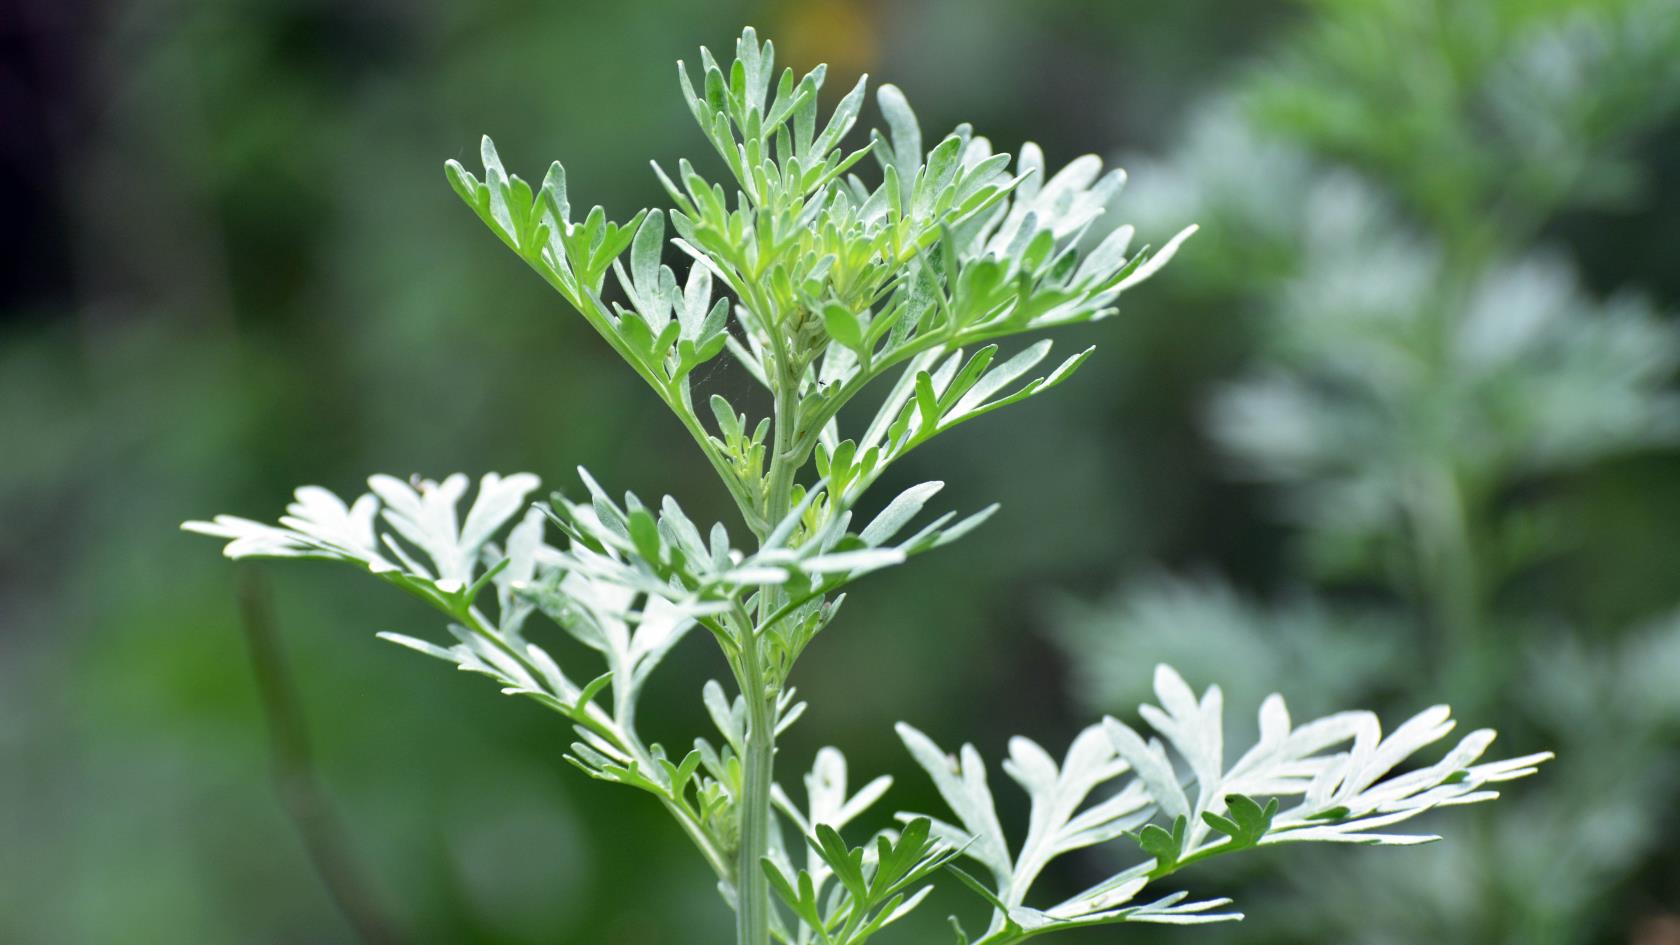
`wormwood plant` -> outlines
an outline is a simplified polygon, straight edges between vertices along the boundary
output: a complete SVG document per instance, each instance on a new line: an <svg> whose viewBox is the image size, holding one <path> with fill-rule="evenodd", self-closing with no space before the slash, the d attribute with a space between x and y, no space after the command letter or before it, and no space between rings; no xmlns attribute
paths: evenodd
<svg viewBox="0 0 1680 945"><path fill-rule="evenodd" d="M577 734L568 759L590 776L643 791L664 807L714 872L744 945L859 944L918 907L937 880L956 880L991 906L989 923L974 939L953 919L958 941L1003 945L1053 931L1125 922L1196 923L1235 919L1226 902L1151 889L1191 863L1258 846L1305 841L1400 844L1432 839L1385 830L1431 808L1490 800L1492 784L1530 774L1544 756L1482 762L1494 733L1475 731L1432 764L1394 772L1454 727L1445 706L1424 711L1385 737L1373 714L1351 711L1297 725L1277 695L1259 706L1260 741L1227 764L1218 686L1198 694L1169 667L1156 669L1157 705L1140 709L1154 736L1110 717L1080 732L1060 762L1031 740L1014 738L1002 768L1031 798L1026 837L1005 839L981 758L971 745L952 756L907 724L898 733L954 815L950 821L907 812L857 846L841 833L888 791L885 776L852 791L843 754L825 747L804 779L803 805L773 780L777 738L804 710L791 685L794 663L836 616L852 581L961 538L994 510L914 524L942 484L921 483L862 515L871 486L906 453L963 422L1050 390L1082 365L1089 349L1024 382L1051 350L1047 339L1002 357L998 341L1113 314L1117 297L1162 267L1191 229L1154 251L1132 251L1130 226L1086 239L1124 177L1087 155L1052 175L1031 143L1012 161L964 124L924 151L922 132L902 93L886 85L875 96L887 127L855 150L843 144L865 102L863 79L819 122L818 95L826 70L773 73L773 49L746 30L727 69L703 49L700 84L679 68L684 99L730 175L728 190L682 160L673 175L655 168L675 207L612 223L598 206L574 221L564 169L556 162L538 188L509 173L486 138L481 179L450 161L448 180L484 223L570 303L679 418L737 506L750 544L721 522L702 529L668 496L656 504L613 496L581 469L583 496L528 504L537 476L485 474L474 492L462 473L437 481L378 476L350 503L319 487L304 487L276 526L224 515L186 528L228 540L227 556L324 558L358 566L442 611L455 642L447 647L394 633L380 636L484 676L565 716ZM644 741L636 727L637 700L661 660L696 626L720 646L736 691L708 682L699 697L718 732L681 751ZM1132 849L1136 864L1054 905L1033 894L1034 881L1055 857L1110 841ZM766 388L770 411L757 419L717 394L697 408L693 372L726 351ZM600 655L606 670L591 677L563 669L526 630L538 612ZM887 389L865 424L842 412L876 381ZM661 261L670 223L675 247L692 260L684 280ZM882 169L874 185L851 172L869 155ZM624 294L622 304L602 296L609 271Z"/></svg>

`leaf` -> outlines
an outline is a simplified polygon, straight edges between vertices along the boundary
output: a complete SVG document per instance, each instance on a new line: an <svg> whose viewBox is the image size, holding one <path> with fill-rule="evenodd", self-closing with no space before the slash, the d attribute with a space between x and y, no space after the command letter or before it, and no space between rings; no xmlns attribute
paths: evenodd
<svg viewBox="0 0 1680 945"><path fill-rule="evenodd" d="M890 130L892 163L902 188L902 202L908 206L911 198L911 189L922 158L922 139L919 124L903 93L894 85L886 84L877 89L877 102Z"/></svg>
<svg viewBox="0 0 1680 945"><path fill-rule="evenodd" d="M1137 835L1138 845L1155 861L1157 870L1170 871L1176 866L1183 853L1186 833L1187 817L1180 815L1173 819L1170 830L1164 829L1156 824L1147 824Z"/></svg>
<svg viewBox="0 0 1680 945"><path fill-rule="evenodd" d="M1203 816L1215 829L1229 837L1233 846L1252 846L1257 844L1269 830L1277 812L1279 803L1277 798L1270 798L1264 807L1245 795L1234 794L1228 796L1225 801L1229 817L1223 817L1210 811L1204 811Z"/></svg>
<svg viewBox="0 0 1680 945"><path fill-rule="evenodd" d="M1001 885L1007 883L1012 873L1012 864L986 780L984 765L973 746L963 745L959 760L946 755L924 734L900 722L895 729L913 757L931 777L942 798L963 824L961 829L935 821L932 826L949 842L990 869Z"/></svg>
<svg viewBox="0 0 1680 945"><path fill-rule="evenodd" d="M935 823L932 828L993 872L995 890L964 874L955 874L993 904L992 928L1019 928L1023 934L1126 922L1189 924L1236 919L1237 914L1216 912L1227 900L1185 902L1182 892L1141 906L1132 903L1149 883L1208 857L1264 845L1310 841L1397 845L1433 839L1379 831L1435 807L1484 801L1496 796L1483 785L1531 774L1545 754L1476 765L1491 741L1491 732L1473 733L1436 764L1384 779L1404 758L1441 737L1449 726L1443 709L1428 709L1383 740L1369 713L1341 713L1293 729L1281 696L1268 697L1260 708L1261 741L1227 771L1222 766L1221 698L1216 686L1198 696L1176 672L1161 665L1154 676L1161 707L1144 706L1140 711L1182 756L1199 788L1193 805L1164 746L1111 717L1080 734L1059 767L1036 742L1013 738L1005 769L1033 798L1027 836L1016 859L1010 860L979 757L966 746L960 763L944 755L922 734L900 724L900 734L963 826ZM1058 855L1129 833L1147 859L1044 911L1023 905L1039 872ZM1097 786L1129 774L1123 788L1087 807L1086 800ZM1280 797L1298 797L1301 802L1286 809Z"/></svg>
<svg viewBox="0 0 1680 945"><path fill-rule="evenodd" d="M931 376L926 371L916 374L914 391L921 424L920 435L929 436L937 430L940 416L936 393L933 388Z"/></svg>
<svg viewBox="0 0 1680 945"><path fill-rule="evenodd" d="M835 341L849 349L861 352L864 348L862 327L856 315L844 306L831 302L821 307L826 331Z"/></svg>
<svg viewBox="0 0 1680 945"><path fill-rule="evenodd" d="M943 488L943 482L926 482L908 488L893 499L861 532L860 536L867 545L877 546L891 540L918 514L928 501Z"/></svg>
<svg viewBox="0 0 1680 945"><path fill-rule="evenodd" d="M1130 727L1112 718L1105 718L1103 725L1119 756L1127 761L1153 800L1168 817L1188 817L1190 805L1163 747L1156 741L1147 742Z"/></svg>

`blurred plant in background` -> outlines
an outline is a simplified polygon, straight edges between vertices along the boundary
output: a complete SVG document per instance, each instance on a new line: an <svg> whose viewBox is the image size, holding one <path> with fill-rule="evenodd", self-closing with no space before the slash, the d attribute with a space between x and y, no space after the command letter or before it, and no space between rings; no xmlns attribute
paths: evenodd
<svg viewBox="0 0 1680 945"><path fill-rule="evenodd" d="M1109 657L1079 663L1088 699L1103 708L1127 704L1138 664L1165 657L1210 673L1241 663L1273 673L1265 684L1359 700L1382 697L1396 678L1431 678L1439 696L1496 713L1508 738L1557 745L1559 777L1474 841L1426 860L1323 865L1293 883L1304 902L1283 926L1260 920L1233 941L1540 943L1627 940L1640 913L1676 901L1630 883L1659 854L1680 777L1671 749L1680 727L1680 616L1659 615L1600 626L1575 594L1582 507L1568 501L1572 483L1630 453L1671 448L1680 427L1674 372L1680 361L1680 332L1632 290L1599 294L1581 284L1566 248L1549 230L1566 210L1630 201L1642 181L1629 147L1680 103L1680 8L1668 3L1325 3L1269 62L1200 109L1179 147L1139 174L1143 218L1202 220L1213 247L1185 265L1196 302L1254 312L1258 341L1248 370L1211 399L1205 424L1238 475L1262 481L1295 537L1286 604L1260 604L1216 578L1135 580L1103 608L1070 608L1063 637L1074 654L1099 645Z"/></svg>

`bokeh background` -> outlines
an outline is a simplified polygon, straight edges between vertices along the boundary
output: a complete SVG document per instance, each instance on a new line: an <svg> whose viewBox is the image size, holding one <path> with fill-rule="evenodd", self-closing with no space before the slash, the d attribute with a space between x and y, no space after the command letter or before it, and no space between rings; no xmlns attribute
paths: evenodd
<svg viewBox="0 0 1680 945"><path fill-rule="evenodd" d="M679 429L574 315L459 206L440 169L493 132L509 165L533 176L553 158L617 219L663 199L646 163L703 151L675 88L672 63L754 24L798 67L826 60L840 90L861 70L902 85L932 133L969 120L1006 150L1031 137L1057 162L1096 150L1133 173L1114 211L1155 242L1192 219L1204 232L1118 316L1063 340L1100 351L1066 387L918 450L900 476L948 479L956 507L1001 501L1005 510L970 540L862 586L795 679L815 707L789 735L781 771L800 771L820 744L842 745L859 773L893 772L897 807L935 803L890 732L898 718L997 758L1013 732L1059 746L1094 715L1135 707L1159 658L1226 689L1234 718L1274 688L1304 712L1368 703L1398 717L1440 700L1501 729L1508 752L1555 748L1560 760L1501 804L1445 816L1450 843L1400 851L1273 852L1199 875L1199 892L1235 895L1252 919L1240 927L1090 934L1077 942L1672 944L1680 942L1680 422L1674 377L1680 349L1680 12L1670 0L1180 0L817 0L803 3L366 0L8 0L0 16L0 773L0 941L11 943L697 943L729 940L707 873L651 803L580 777L560 760L569 734L553 717L373 639L373 630L434 631L427 613L350 575L299 565L240 572L176 524L221 511L270 518L302 481L352 492L368 472L535 471L564 489L581 461L614 487L678 495L697 517L727 508ZM721 670L697 637L668 662L648 730L679 743L696 733L699 683ZM949 941L939 917L975 904L939 897L898 941ZM1122 852L1094 850L1047 879L1054 887L1098 879ZM255 623L240 616L266 591L275 605Z"/></svg>

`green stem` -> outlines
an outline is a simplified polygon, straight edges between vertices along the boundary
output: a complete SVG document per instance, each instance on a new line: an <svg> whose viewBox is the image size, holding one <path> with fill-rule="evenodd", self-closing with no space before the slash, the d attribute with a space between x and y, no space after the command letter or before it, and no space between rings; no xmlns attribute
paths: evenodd
<svg viewBox="0 0 1680 945"><path fill-rule="evenodd" d="M1192 865L1227 854L1257 848L1251 844L1236 844L1227 840L1202 845L1169 865L1157 865L1147 870L1140 865L1118 875L1103 885L1116 888L1123 883L1139 878L1145 878L1151 884L1174 874ZM1015 945L1044 933L1058 931L1057 927L1023 929L995 928L976 941L973 945Z"/></svg>
<svg viewBox="0 0 1680 945"><path fill-rule="evenodd" d="M1475 526L1480 519L1482 494L1451 439L1423 451L1413 475L1406 511L1412 530L1410 543L1420 600L1435 633L1436 674L1460 711L1473 713L1485 688L1481 676L1485 635L1484 564ZM1439 304L1428 314L1429 350L1436 391L1454 391L1454 348L1465 312L1472 303L1477 278L1491 253L1491 247L1465 236L1442 278ZM1455 404L1434 392L1426 400L1421 422L1431 431L1451 430Z"/></svg>
<svg viewBox="0 0 1680 945"><path fill-rule="evenodd" d="M764 521L768 530L773 530L792 508L792 487L798 464L799 450L794 438L798 419L797 414L798 378L784 376L779 383L785 385L776 395L772 454L765 497Z"/></svg>
<svg viewBox="0 0 1680 945"><path fill-rule="evenodd" d="M766 696L760 657L755 642L742 661L742 685L748 709L748 714L741 805L741 824L737 882L739 901L737 913L737 945L769 945L770 893L761 863L769 851L769 842L775 737L774 707Z"/></svg>
<svg viewBox="0 0 1680 945"><path fill-rule="evenodd" d="M1424 557L1425 591L1438 624L1450 642L1461 645L1471 642L1477 634L1480 608L1476 558L1461 484L1449 469L1433 469L1421 487L1424 493L1418 550Z"/></svg>
<svg viewBox="0 0 1680 945"><path fill-rule="evenodd" d="M740 684L748 711L742 792L740 801L741 823L737 879L738 899L737 919L738 945L770 945L770 903L769 883L760 866L769 852L776 717L775 681L765 679L761 636L771 628L765 619L777 612L782 594L767 586L760 592L758 628L746 627L740 658ZM800 462L793 442L798 420L798 379L785 358L778 351L773 450L762 517L768 532L790 512L793 481Z"/></svg>

